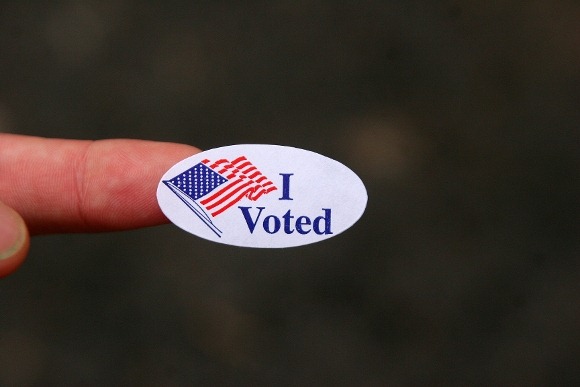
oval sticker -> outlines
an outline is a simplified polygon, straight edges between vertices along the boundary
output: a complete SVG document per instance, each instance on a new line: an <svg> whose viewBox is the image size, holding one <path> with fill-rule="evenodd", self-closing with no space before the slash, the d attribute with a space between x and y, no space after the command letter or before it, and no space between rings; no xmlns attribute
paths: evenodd
<svg viewBox="0 0 580 387"><path fill-rule="evenodd" d="M200 237L217 242L237 246L263 248L280 248L304 245L320 241L337 235L349 228L363 215L367 201L367 192L360 178L351 170L337 161L313 152L286 146L252 144L254 145L233 145L204 151L179 162L164 174L158 186L157 193L158 202L164 214L177 226Z"/></svg>

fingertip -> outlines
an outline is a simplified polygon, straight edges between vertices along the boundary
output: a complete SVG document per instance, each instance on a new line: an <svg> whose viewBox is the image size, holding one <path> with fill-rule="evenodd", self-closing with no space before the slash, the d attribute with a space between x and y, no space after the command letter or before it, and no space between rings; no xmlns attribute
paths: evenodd
<svg viewBox="0 0 580 387"><path fill-rule="evenodd" d="M30 241L29 234L23 219L16 211L0 202L0 278L7 276L16 271L26 258L29 249Z"/></svg>

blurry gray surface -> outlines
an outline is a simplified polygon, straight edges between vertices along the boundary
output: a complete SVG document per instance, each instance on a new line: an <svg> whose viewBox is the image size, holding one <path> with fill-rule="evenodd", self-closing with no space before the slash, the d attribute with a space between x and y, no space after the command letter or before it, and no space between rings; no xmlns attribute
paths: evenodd
<svg viewBox="0 0 580 387"><path fill-rule="evenodd" d="M577 1L542 0L530 2L443 1L255 2L244 6L237 2L121 1L89 2L0 2L0 131L51 137L92 138L125 137L184 142L204 149L238 143L268 143L295 146L319 152L347 164L361 176L369 192L369 208L359 223L341 236L318 244L280 251L242 249L219 245L196 238L171 225L121 233L35 237L29 259L17 274L0 282L0 385L393 385L537 385L578 383L577 365L580 358L580 283L578 209L580 94L580 8Z"/></svg>

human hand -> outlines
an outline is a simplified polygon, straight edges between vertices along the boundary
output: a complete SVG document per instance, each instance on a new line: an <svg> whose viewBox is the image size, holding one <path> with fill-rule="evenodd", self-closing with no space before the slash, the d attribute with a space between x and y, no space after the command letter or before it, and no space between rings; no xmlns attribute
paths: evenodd
<svg viewBox="0 0 580 387"><path fill-rule="evenodd" d="M0 133L0 278L9 275L19 267L27 255L30 240L28 235L73 232L94 232L132 229L160 224L168 222L156 202L156 190L158 182L165 171L176 162L199 152L197 148L181 144L126 139L93 141L50 139Z"/></svg>

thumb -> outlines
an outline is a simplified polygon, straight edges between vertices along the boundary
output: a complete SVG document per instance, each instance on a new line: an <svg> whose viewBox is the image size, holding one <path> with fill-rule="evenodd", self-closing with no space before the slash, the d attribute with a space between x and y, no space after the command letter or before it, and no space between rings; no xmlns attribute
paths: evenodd
<svg viewBox="0 0 580 387"><path fill-rule="evenodd" d="M0 202L0 278L7 276L16 270L23 262L27 254L29 247L29 234L23 219L18 213L11 208Z"/></svg>

